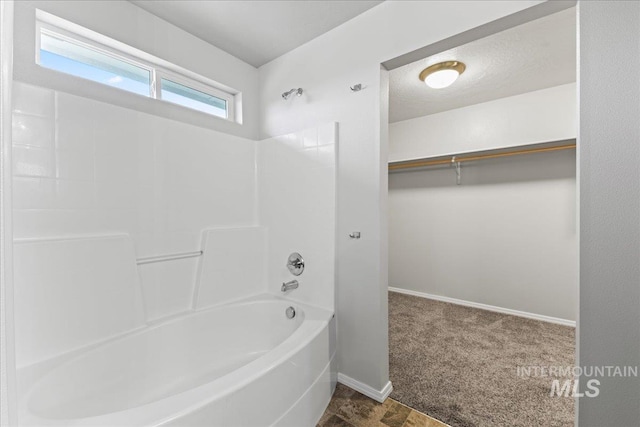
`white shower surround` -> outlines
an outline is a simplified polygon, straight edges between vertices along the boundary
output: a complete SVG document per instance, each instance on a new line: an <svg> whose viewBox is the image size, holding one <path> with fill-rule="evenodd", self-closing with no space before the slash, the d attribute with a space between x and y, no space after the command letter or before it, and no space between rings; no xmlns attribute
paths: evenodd
<svg viewBox="0 0 640 427"><path fill-rule="evenodd" d="M37 385L70 359L79 360L91 352L108 356L114 344L126 339L135 348L131 335L143 339L163 324L189 324L188 319L215 307L267 295L280 295L281 281L292 279L285 266L287 255L295 250L303 254L308 269L298 278L301 287L282 296L305 313L324 313L300 327L300 331L256 360L224 377L240 383L263 377L259 367L271 369L257 360L279 358L279 378L269 373L271 390L281 387L295 363L310 371L299 380L295 397L280 393L285 404L279 408L282 425L314 424L318 419L335 385L335 321L328 322L334 311L336 124L330 124L263 141L253 141L49 89L17 82L14 100L14 207L16 247L16 307L18 394L23 409ZM203 256L135 266L135 258L203 250ZM175 394L175 413L187 413L202 403L194 390ZM96 422L110 425L138 411L112 409L120 415L105 415ZM223 418L219 410L194 411L194 422ZM236 316L210 322L212 333L218 334ZM19 422L49 423L53 420L34 421L26 408ZM300 410L292 405L307 390L306 399L299 400ZM192 418L180 418L180 425L190 424ZM241 400L256 399L255 395L240 395ZM326 347L308 353L314 344ZM249 331L242 337L249 342L253 339ZM186 339L189 331L174 335ZM270 324L268 315L258 322ZM69 372L85 375L71 366ZM305 364L292 361L301 356ZM275 313L284 317L284 307ZM256 382L255 387L266 387L265 383Z"/></svg>

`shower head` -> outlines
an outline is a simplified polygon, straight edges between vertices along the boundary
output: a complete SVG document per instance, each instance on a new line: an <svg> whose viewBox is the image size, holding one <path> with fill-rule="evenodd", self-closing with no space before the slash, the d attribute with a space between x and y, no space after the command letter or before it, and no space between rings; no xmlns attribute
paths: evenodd
<svg viewBox="0 0 640 427"><path fill-rule="evenodd" d="M285 100L289 99L293 94L296 94L297 96L301 96L303 92L303 89L301 88L292 88L292 89L282 94L282 98Z"/></svg>

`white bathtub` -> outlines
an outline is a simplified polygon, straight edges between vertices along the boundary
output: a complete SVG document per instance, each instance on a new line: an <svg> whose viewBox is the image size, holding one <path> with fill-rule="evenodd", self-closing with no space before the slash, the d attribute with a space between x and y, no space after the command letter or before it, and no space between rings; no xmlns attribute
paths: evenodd
<svg viewBox="0 0 640 427"><path fill-rule="evenodd" d="M332 367L335 345L335 325L332 312L268 296L248 300L193 313L152 326L84 352L58 365L32 383L21 400L21 425L105 426L152 426L169 425L192 426L312 426L317 422L329 400L335 384L335 371ZM285 311L290 305L297 309L294 319L286 318Z"/></svg>

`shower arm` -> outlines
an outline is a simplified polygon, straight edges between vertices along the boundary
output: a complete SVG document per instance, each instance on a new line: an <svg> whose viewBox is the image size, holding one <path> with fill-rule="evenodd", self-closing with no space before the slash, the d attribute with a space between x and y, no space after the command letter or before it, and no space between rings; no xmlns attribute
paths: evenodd
<svg viewBox="0 0 640 427"><path fill-rule="evenodd" d="M282 98L286 100L290 98L294 93L298 96L301 96L303 93L303 89L301 88L293 88L288 91L283 93L282 96Z"/></svg>

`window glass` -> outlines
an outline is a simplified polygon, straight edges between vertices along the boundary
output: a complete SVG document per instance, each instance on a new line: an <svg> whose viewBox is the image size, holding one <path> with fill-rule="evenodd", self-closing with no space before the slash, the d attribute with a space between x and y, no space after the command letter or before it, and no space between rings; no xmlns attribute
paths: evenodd
<svg viewBox="0 0 640 427"><path fill-rule="evenodd" d="M146 96L150 96L151 80L150 71L109 55L46 33L41 31L40 56L40 65L55 70L101 83Z"/></svg>
<svg viewBox="0 0 640 427"><path fill-rule="evenodd" d="M161 99L184 106L223 118L227 118L227 101L204 92L200 91L170 80L161 79Z"/></svg>
<svg viewBox="0 0 640 427"><path fill-rule="evenodd" d="M234 94L201 76L191 77L194 73L104 36L82 28L56 17L37 11L40 15L37 22L39 33L39 41L37 62L40 66L74 76L97 82L148 97L175 104L229 120L234 121Z"/></svg>

